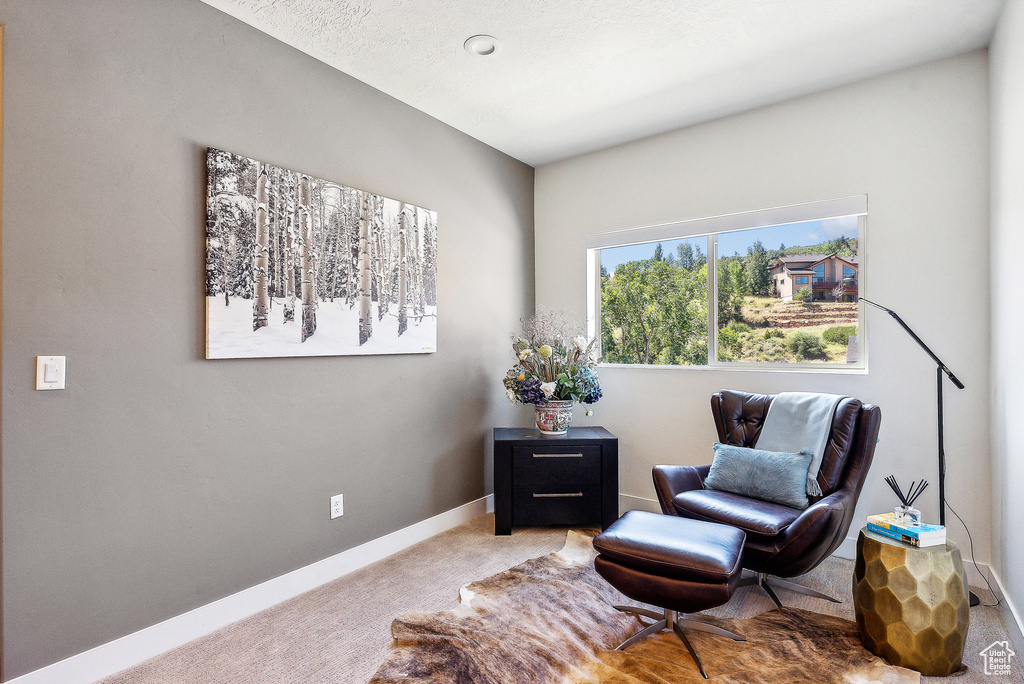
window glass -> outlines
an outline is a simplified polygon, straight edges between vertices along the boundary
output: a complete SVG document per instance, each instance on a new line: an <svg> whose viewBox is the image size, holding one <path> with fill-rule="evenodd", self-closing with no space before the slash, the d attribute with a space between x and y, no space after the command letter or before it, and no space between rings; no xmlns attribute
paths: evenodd
<svg viewBox="0 0 1024 684"><path fill-rule="evenodd" d="M603 360L607 363L675 365L706 365L708 357L708 281L707 238L702 237L601 249L600 254L601 337Z"/></svg>
<svg viewBox="0 0 1024 684"><path fill-rule="evenodd" d="M764 226L595 249L600 270L596 307L604 363L649 365L802 364L818 367L859 364L858 255L863 214Z"/></svg>
<svg viewBox="0 0 1024 684"><path fill-rule="evenodd" d="M859 223L858 216L833 219L764 227L724 233L717 236L719 295L717 360L723 362L844 364L858 362L856 347L850 351L848 340L858 330L858 307L845 296L840 283L829 282L827 261L810 266L830 254L852 257L857 255ZM812 287L807 287L808 276L796 276L794 293L773 291L767 287L769 272L789 266L813 270ZM722 276L726 269L731 275L727 283ZM798 260L807 254L807 262Z"/></svg>

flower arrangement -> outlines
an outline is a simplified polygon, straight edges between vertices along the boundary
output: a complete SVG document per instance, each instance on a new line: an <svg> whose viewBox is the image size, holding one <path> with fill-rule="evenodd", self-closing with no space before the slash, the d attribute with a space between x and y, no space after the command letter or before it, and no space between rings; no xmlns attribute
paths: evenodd
<svg viewBox="0 0 1024 684"><path fill-rule="evenodd" d="M510 403L538 404L565 399L592 405L603 396L595 367L600 360L595 356L595 340L589 339L572 324L567 322L564 315L558 312L541 312L524 322L522 335L512 334L512 349L517 361L507 373L503 382Z"/></svg>

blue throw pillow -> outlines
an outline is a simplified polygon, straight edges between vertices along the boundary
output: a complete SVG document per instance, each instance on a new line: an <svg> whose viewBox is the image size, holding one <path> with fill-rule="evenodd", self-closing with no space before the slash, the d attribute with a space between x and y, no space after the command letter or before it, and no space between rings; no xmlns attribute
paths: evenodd
<svg viewBox="0 0 1024 684"><path fill-rule="evenodd" d="M813 456L810 452L804 451L796 453L774 452L722 444L715 442L714 447L714 457L708 476L704 482L705 488L729 492L805 510L809 504L806 492L807 473Z"/></svg>

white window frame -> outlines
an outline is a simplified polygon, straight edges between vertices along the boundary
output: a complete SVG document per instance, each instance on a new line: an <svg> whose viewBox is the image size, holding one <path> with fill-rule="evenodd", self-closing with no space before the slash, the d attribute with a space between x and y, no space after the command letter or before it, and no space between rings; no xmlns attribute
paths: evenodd
<svg viewBox="0 0 1024 684"><path fill-rule="evenodd" d="M757 371L865 374L868 369L867 319L864 306L858 299L858 362L854 364L831 364L803 362L781 364L769 362L718 361L717 264L717 236L723 233L810 221L854 216L858 217L858 294L864 294L867 270L867 195L854 196L675 222L589 235L586 239L588 295L587 299L588 333L601 342L600 302L601 298L600 250L643 243L652 243L706 235L708 239L708 365L601 364L606 367L711 370L752 370Z"/></svg>

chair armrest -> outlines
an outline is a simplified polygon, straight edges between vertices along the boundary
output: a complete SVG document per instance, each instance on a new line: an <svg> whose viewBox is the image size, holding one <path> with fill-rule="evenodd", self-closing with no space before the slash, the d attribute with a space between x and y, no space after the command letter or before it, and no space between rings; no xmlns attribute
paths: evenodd
<svg viewBox="0 0 1024 684"><path fill-rule="evenodd" d="M809 528L817 523L825 516L842 516L845 512L846 502L849 498L849 492L839 490L817 501L802 512L787 530L787 535L799 536Z"/></svg>
<svg viewBox="0 0 1024 684"><path fill-rule="evenodd" d="M785 557L789 559L788 568L777 568L771 574L792 577L806 573L828 556L842 543L849 528L854 511L853 493L848 490L839 490L825 497L808 507L786 530L779 541L779 550L775 558Z"/></svg>
<svg viewBox="0 0 1024 684"><path fill-rule="evenodd" d="M653 468L652 474L656 491L663 513L670 515L678 515L672 504L672 499L680 492L703 489L703 480L707 475L710 465L693 466L671 465L658 465Z"/></svg>

